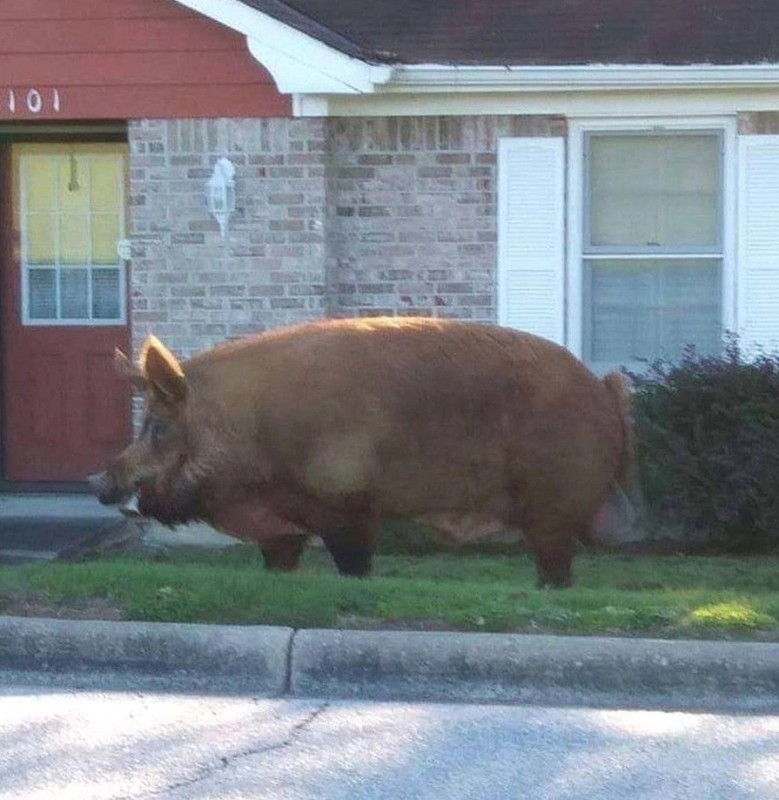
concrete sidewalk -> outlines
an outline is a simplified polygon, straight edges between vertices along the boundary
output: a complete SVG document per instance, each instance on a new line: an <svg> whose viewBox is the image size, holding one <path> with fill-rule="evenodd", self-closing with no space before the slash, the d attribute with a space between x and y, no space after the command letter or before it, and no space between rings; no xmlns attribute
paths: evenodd
<svg viewBox="0 0 779 800"><path fill-rule="evenodd" d="M10 565L35 561L49 561L105 547L108 543L125 540L131 533L115 510L103 507L88 495L0 495L0 565Z"/></svg>
<svg viewBox="0 0 779 800"><path fill-rule="evenodd" d="M151 521L136 522L127 520L116 508L102 506L91 494L18 494L14 495L0 495L0 565L11 565L29 562L82 558L97 555L112 549L156 550L183 547L221 548L236 544L238 540L220 533L209 526L196 524L180 528L174 531Z"/></svg>
<svg viewBox="0 0 779 800"><path fill-rule="evenodd" d="M0 617L0 672L36 671L55 684L65 679L69 685L99 675L109 687L141 682L149 688L249 693L276 696L460 702L486 702L691 710L779 711L779 644L455 633L299 630L281 627L58 620L35 618Z"/></svg>

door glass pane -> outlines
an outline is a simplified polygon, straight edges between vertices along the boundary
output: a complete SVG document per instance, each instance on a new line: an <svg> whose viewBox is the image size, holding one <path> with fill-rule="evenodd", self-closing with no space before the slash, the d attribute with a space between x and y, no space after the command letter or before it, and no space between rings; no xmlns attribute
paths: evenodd
<svg viewBox="0 0 779 800"><path fill-rule="evenodd" d="M124 268L117 255L117 243L123 235L125 159L117 150L83 145L65 145L60 148L50 146L32 147L18 161L20 171L19 220L22 243L22 268L27 288L25 299L25 319L68 324L101 321L105 324L120 322L124 311L122 292ZM44 272L38 265L52 267Z"/></svg>
<svg viewBox="0 0 779 800"><path fill-rule="evenodd" d="M88 269L61 269L60 274L60 303L61 311L60 315L62 319L89 319L88 294Z"/></svg>
<svg viewBox="0 0 779 800"><path fill-rule="evenodd" d="M64 155L59 157L59 208L61 212L68 214L87 214L89 210L90 198L90 178L89 161L86 155Z"/></svg>
<svg viewBox="0 0 779 800"><path fill-rule="evenodd" d="M24 259L29 264L54 264L56 260L56 235L55 230L56 218L54 214L48 213L37 213L28 215L26 222L26 229L24 233Z"/></svg>
<svg viewBox="0 0 779 800"><path fill-rule="evenodd" d="M120 298L120 268L92 269L92 311L94 319L111 320L120 318L121 309Z"/></svg>
<svg viewBox="0 0 779 800"><path fill-rule="evenodd" d="M650 361L657 357L676 359L687 345L693 344L700 354L711 355L721 351L721 260L704 258L656 260L644 259L585 260L585 341L588 348L587 359L593 366L603 365L604 369L645 359Z"/></svg>
<svg viewBox="0 0 779 800"><path fill-rule="evenodd" d="M114 155L93 155L91 161L91 203L93 209L103 211L113 211L119 213L123 178L123 162Z"/></svg>
<svg viewBox="0 0 779 800"><path fill-rule="evenodd" d="M668 135L609 135L592 135L589 139L589 247L673 248L717 247L720 241L720 213L721 161L719 136L712 134Z"/></svg>
<svg viewBox="0 0 779 800"><path fill-rule="evenodd" d="M48 320L57 318L56 295L56 271L52 269L30 269L27 274L28 298L28 315L31 319Z"/></svg>
<svg viewBox="0 0 779 800"><path fill-rule="evenodd" d="M68 214L60 216L60 231L59 248L60 264L89 264L90 248L89 219L87 214L79 215Z"/></svg>
<svg viewBox="0 0 779 800"><path fill-rule="evenodd" d="M26 209L31 212L42 211L53 211L56 207L58 176L57 160L52 157L25 159L25 179L24 192Z"/></svg>
<svg viewBox="0 0 779 800"><path fill-rule="evenodd" d="M117 243L120 238L120 232L119 217L115 214L93 214L92 219L92 264L118 264Z"/></svg>

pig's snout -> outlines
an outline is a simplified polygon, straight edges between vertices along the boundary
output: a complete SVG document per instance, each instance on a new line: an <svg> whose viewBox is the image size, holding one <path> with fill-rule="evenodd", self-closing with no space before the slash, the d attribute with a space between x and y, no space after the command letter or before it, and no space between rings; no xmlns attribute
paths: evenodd
<svg viewBox="0 0 779 800"><path fill-rule="evenodd" d="M115 505L121 502L127 494L118 484L108 470L107 470L87 476L87 481L92 491L97 497L100 502L105 505Z"/></svg>

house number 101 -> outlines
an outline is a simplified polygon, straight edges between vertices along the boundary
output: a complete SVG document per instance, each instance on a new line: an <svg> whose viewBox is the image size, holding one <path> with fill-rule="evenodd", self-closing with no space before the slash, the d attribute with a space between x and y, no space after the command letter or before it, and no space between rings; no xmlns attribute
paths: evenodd
<svg viewBox="0 0 779 800"><path fill-rule="evenodd" d="M60 110L60 95L58 89L41 90L31 88L26 90L9 89L7 95L7 109L12 114L28 112L34 114L38 114L45 110L53 111L57 114Z"/></svg>

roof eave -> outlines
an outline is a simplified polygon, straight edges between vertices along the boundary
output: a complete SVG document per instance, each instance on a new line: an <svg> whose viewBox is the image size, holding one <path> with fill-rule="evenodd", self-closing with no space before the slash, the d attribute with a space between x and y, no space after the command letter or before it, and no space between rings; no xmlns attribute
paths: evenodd
<svg viewBox="0 0 779 800"><path fill-rule="evenodd" d="M270 72L280 92L292 94L359 94L372 92L390 77L392 68L382 65L375 65L348 55L238 0L176 0L179 4L218 22L246 36L249 51L260 64Z"/></svg>
<svg viewBox="0 0 779 800"><path fill-rule="evenodd" d="M768 63L729 65L704 64L686 65L602 64L554 66L499 65L479 66L435 64L379 64L348 55L238 0L175 0L180 4L246 35L249 52L273 77L279 91L299 97L390 93L517 92L556 92L618 90L749 88L779 86L779 64Z"/></svg>
<svg viewBox="0 0 779 800"><path fill-rule="evenodd" d="M247 35L248 48L253 57L270 72L280 92L292 94L360 94L371 93L390 78L392 70L388 66L374 65L339 52L297 31L295 37L280 35L291 30L274 20L275 25L266 26L286 28L286 31L277 31L277 35ZM302 36L309 40L304 47L290 45L290 41Z"/></svg>

